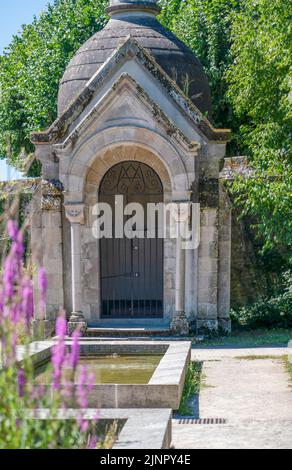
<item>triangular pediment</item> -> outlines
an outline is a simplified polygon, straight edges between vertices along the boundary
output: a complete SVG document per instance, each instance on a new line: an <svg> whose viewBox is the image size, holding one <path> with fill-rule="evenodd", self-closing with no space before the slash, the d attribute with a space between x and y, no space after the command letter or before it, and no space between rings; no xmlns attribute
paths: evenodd
<svg viewBox="0 0 292 470"><path fill-rule="evenodd" d="M120 81L119 86L119 96L117 96L117 93L113 93L111 97L111 101L105 109L102 115L102 119L105 125L110 124L135 121L137 123L144 123L149 125L151 121L149 114L141 104L133 88L129 86L129 78L128 80L123 77L125 79ZM114 99L114 94L116 96Z"/></svg>
<svg viewBox="0 0 292 470"><path fill-rule="evenodd" d="M230 139L230 131L222 129L215 129L207 119L185 95L177 85L157 63L150 53L143 48L132 38L128 37L89 81L83 90L75 100L59 118L54 123L50 128L43 132L33 133L31 136L32 143L59 143L64 140L74 126L74 122L77 121L94 99L100 90L125 63L133 60L133 57L155 81L173 103L179 111L196 129L210 140L225 142Z"/></svg>
<svg viewBox="0 0 292 470"><path fill-rule="evenodd" d="M81 136L90 133L91 129L100 129L117 126L135 126L156 130L168 137L174 139L187 150L193 149L197 147L198 143L189 139L169 118L163 111L149 96L141 86L128 74L123 74L119 78L97 104L86 113L83 119L79 121L77 125L73 127L64 140L57 146L65 148L71 142L75 142L76 135Z"/></svg>

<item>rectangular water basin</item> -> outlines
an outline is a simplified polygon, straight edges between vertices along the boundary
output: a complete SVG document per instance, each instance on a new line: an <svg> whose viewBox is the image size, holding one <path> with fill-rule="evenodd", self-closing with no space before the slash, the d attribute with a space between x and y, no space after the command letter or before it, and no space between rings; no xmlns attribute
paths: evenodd
<svg viewBox="0 0 292 470"><path fill-rule="evenodd" d="M82 357L76 373L75 382L77 385L79 383L81 367L86 366L88 374L93 374L94 378L94 384L147 384L150 380L163 356L164 355L145 355L141 354L131 355L126 355L112 354L110 355L103 355ZM52 367L49 361L40 366L36 369L37 383L49 384L52 376ZM64 379L71 377L71 368L65 368Z"/></svg>
<svg viewBox="0 0 292 470"><path fill-rule="evenodd" d="M95 370L96 380L89 398L89 408L170 408L175 410L179 408L185 380L186 372L190 362L191 354L191 343L182 341L111 341L88 340L84 339L81 343L81 350L82 362L87 364ZM39 383L46 384L49 388L48 372L40 368L49 361L54 341L31 343L30 352L35 368ZM116 371L110 371L110 364L114 363L120 357L120 364ZM132 363L133 370L124 374L123 369L124 365ZM69 339L67 343L69 347L73 343ZM21 352L18 358L21 359Z"/></svg>

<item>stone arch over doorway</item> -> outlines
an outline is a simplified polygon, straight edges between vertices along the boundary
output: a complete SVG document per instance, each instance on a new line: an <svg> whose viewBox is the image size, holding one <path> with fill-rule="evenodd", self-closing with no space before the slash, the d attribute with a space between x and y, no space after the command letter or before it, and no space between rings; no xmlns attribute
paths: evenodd
<svg viewBox="0 0 292 470"><path fill-rule="evenodd" d="M101 270L101 260L100 241L93 237L92 227L96 219L92 213L92 209L99 200L100 188L105 177L112 168L123 162L140 163L147 166L157 175L162 186L162 202L168 203L172 201L172 181L168 170L160 159L148 149L144 147L125 144L119 144L105 150L97 155L87 173L84 188L85 224L80 226L82 243L81 253L82 301L82 311L90 324L94 325L103 315L102 311ZM163 257L162 262L162 299L163 311L159 313L159 308L154 307L158 317L170 320L174 312L175 298L175 240L171 239L161 240ZM148 310L146 316L151 317Z"/></svg>
<svg viewBox="0 0 292 470"><path fill-rule="evenodd" d="M106 171L121 160L141 159L139 160L146 163L149 158L149 164L160 176L164 185L165 194L171 198L184 200L189 198L191 184L195 179L194 166L194 155L189 156L187 150L182 148L166 139L158 133L152 130L128 127L107 128L99 132L94 132L86 137L75 147L73 152L69 149L64 152L64 158L60 158L60 179L64 185L66 192L66 198L67 202L78 201L84 201L88 194L88 184L92 182L94 184L99 183Z"/></svg>
<svg viewBox="0 0 292 470"><path fill-rule="evenodd" d="M125 143L110 147L98 155L88 170L86 177L84 188L84 201L86 205L95 204L98 200L98 196L100 185L106 174L109 170L119 163L128 161L139 162L148 165L159 177L162 183L164 196L164 201L167 202L171 200L173 190L172 185L171 176L164 164L152 151L142 146L134 145Z"/></svg>

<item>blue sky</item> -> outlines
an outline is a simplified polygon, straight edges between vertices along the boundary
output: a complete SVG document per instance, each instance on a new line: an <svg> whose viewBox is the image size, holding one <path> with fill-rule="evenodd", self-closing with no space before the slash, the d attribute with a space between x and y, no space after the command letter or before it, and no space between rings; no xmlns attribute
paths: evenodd
<svg viewBox="0 0 292 470"><path fill-rule="evenodd" d="M49 2L49 0L0 0L0 54L2 53L4 48L8 46L12 38L20 29L23 24L31 23L35 14L37 17ZM0 160L0 180L6 180L10 176L11 180L20 176L15 169L8 169L7 165L4 160Z"/></svg>
<svg viewBox="0 0 292 470"><path fill-rule="evenodd" d="M42 10L49 2L49 0L0 0L0 55L5 47L8 46L11 41L13 35L17 33L23 24L31 23L35 14L37 17Z"/></svg>

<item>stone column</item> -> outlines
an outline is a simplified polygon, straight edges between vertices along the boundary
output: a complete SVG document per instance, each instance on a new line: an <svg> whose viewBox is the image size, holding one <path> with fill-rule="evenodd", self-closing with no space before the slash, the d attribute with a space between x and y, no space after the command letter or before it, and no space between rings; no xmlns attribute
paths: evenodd
<svg viewBox="0 0 292 470"><path fill-rule="evenodd" d="M81 227L84 223L84 203L69 203L65 205L66 216L70 222L71 226L71 258L72 280L72 312L69 323L69 336L77 329L81 330L81 334L85 333L87 328L87 324L82 312L82 301L81 266Z"/></svg>
<svg viewBox="0 0 292 470"><path fill-rule="evenodd" d="M188 212L186 215L188 205L184 204L185 210L178 209L175 217L177 226L176 251L176 273L175 296L175 313L171 325L171 329L174 334L183 335L189 335L189 323L188 323L185 311L185 294L186 252L182 236L184 225L188 223Z"/></svg>

